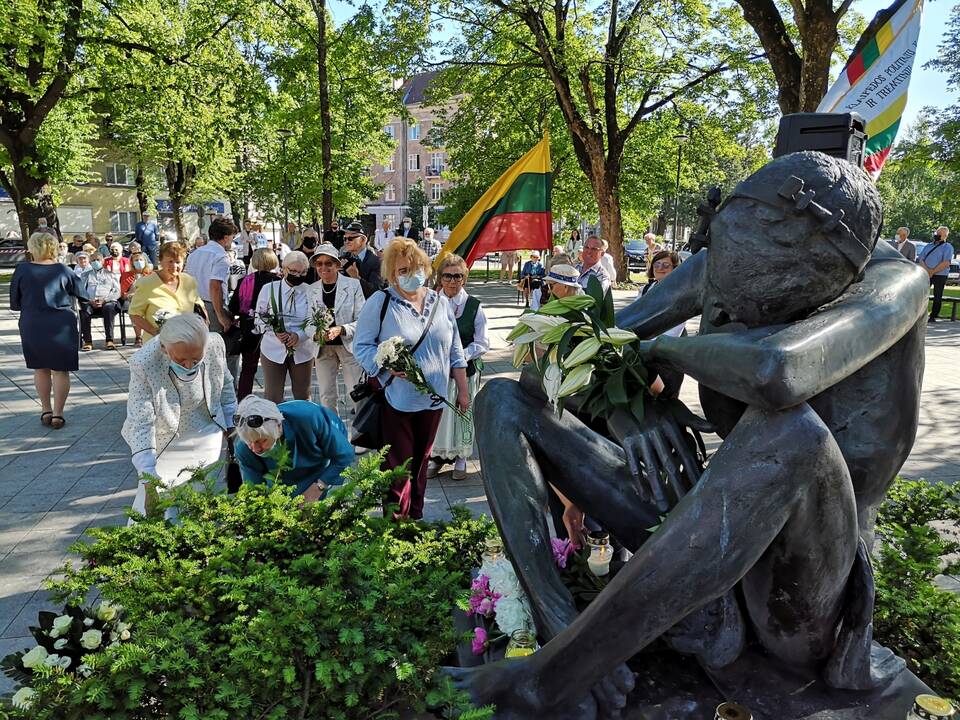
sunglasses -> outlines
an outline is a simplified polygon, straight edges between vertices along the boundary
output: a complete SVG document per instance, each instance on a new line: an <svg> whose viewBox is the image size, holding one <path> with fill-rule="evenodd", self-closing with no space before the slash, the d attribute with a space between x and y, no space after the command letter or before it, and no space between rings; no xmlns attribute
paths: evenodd
<svg viewBox="0 0 960 720"><path fill-rule="evenodd" d="M339 263L335 261L318 261L313 262L315 267L338 267Z"/></svg>
<svg viewBox="0 0 960 720"><path fill-rule="evenodd" d="M464 277L463 273L458 273L454 274L450 273L443 273L440 278L444 281L463 281Z"/></svg>
<svg viewBox="0 0 960 720"><path fill-rule="evenodd" d="M251 415L244 417L240 415L234 415L234 426L238 428L244 424L253 429L259 428L269 419L259 415Z"/></svg>
<svg viewBox="0 0 960 720"><path fill-rule="evenodd" d="M674 266L672 262L668 261L661 261L653 264L653 270L660 270L673 269Z"/></svg>

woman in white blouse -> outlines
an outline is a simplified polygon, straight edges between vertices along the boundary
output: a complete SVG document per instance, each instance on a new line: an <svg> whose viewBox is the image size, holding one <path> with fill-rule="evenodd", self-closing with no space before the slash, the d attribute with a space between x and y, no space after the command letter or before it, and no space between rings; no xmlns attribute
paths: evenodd
<svg viewBox="0 0 960 720"><path fill-rule="evenodd" d="M356 323L365 300L360 281L340 273L340 253L333 245L324 243L317 246L311 258L318 280L311 285L315 295L315 300L330 309L334 316L334 325L327 330L324 344L320 347L315 363L320 403L337 414L338 393L337 378L341 368L347 393L359 382L362 372L352 353L352 346ZM354 403L348 397L347 404L352 408Z"/></svg>
<svg viewBox="0 0 960 720"><path fill-rule="evenodd" d="M264 379L264 397L278 404L283 402L287 374L291 380L293 398L297 400L309 400L312 370L318 347L313 340L313 329L305 324L312 315L315 295L311 287L305 283L309 267L307 257L301 251L292 251L282 261L283 279L263 286L257 300L255 326L257 332L263 335L261 343L261 363Z"/></svg>
<svg viewBox="0 0 960 720"><path fill-rule="evenodd" d="M467 366L468 390L471 404L478 391L482 362L481 358L489 349L486 317L478 299L467 294L464 288L468 275L468 269L464 260L458 255L450 254L443 259L439 272L440 288L453 308ZM454 466L452 476L455 481L466 478L466 461L472 455L473 441L473 424L445 406L433 448L433 455L428 466L428 477L436 476L444 464L452 462ZM451 378L450 397L454 394L454 382Z"/></svg>
<svg viewBox="0 0 960 720"><path fill-rule="evenodd" d="M208 332L205 321L197 315L189 313L168 318L157 335L130 357L130 379L126 418L120 433L131 449L133 464L141 478L133 505L135 511L145 515L147 493L143 475L159 478L166 488L187 482L189 476L180 472L185 468L218 462L225 435L232 430L236 404L232 378L227 370L224 343L218 334Z"/></svg>

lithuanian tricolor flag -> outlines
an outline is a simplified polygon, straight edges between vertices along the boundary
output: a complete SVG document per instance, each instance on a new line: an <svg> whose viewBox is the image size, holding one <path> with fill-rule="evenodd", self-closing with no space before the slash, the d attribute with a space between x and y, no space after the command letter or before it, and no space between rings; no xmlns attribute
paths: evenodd
<svg viewBox="0 0 960 720"><path fill-rule="evenodd" d="M468 266L488 252L528 249L548 250L552 245L552 227L551 198L552 176L550 160L549 134L501 175L453 229L435 263L436 268L446 254L455 253L464 258Z"/></svg>
<svg viewBox="0 0 960 720"><path fill-rule="evenodd" d="M865 119L868 138L866 147L865 168L874 178L878 176L895 139L907 100L907 94L917 47L923 8L923 0L899 0L889 8L880 12L862 36L846 66L819 106L817 112L857 112Z"/></svg>

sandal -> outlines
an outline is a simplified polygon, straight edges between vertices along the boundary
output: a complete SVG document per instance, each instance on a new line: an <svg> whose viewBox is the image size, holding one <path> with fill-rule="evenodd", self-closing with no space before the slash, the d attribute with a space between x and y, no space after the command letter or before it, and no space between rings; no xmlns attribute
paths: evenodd
<svg viewBox="0 0 960 720"><path fill-rule="evenodd" d="M45 411L47 412L42 412L40 418L42 425L47 426L51 426L51 419L54 414L50 411Z"/></svg>
<svg viewBox="0 0 960 720"><path fill-rule="evenodd" d="M108 350L116 350L116 347L113 341L109 340L108 339L105 343L105 349Z"/></svg>
<svg viewBox="0 0 960 720"><path fill-rule="evenodd" d="M84 352L88 352L93 350L93 346L92 343L83 343L82 347L81 345L81 350Z"/></svg>
<svg viewBox="0 0 960 720"><path fill-rule="evenodd" d="M66 423L64 417L60 416L52 416L50 426L54 429L59 429L63 428Z"/></svg>

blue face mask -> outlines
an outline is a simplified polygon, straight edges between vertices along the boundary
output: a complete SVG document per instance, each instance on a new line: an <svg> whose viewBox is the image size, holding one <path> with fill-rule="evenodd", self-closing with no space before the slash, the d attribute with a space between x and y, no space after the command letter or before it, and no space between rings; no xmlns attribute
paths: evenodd
<svg viewBox="0 0 960 720"><path fill-rule="evenodd" d="M104 264L100 261L94 261L90 263L93 269L98 271L102 269L103 265Z"/></svg>
<svg viewBox="0 0 960 720"><path fill-rule="evenodd" d="M182 381L188 381L195 377L200 370L203 364L202 360L191 368L187 368L177 363L171 359L169 363L171 371Z"/></svg>
<svg viewBox="0 0 960 720"><path fill-rule="evenodd" d="M403 291L411 293L422 287L426 280L426 275L421 269L415 273L402 276L398 279L398 285Z"/></svg>
<svg viewBox="0 0 960 720"><path fill-rule="evenodd" d="M133 262L134 269L135 268L139 270L146 268L145 267L145 261L141 260L137 260Z"/></svg>

